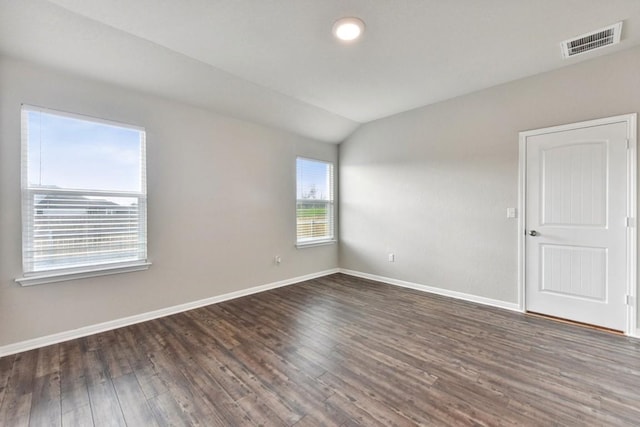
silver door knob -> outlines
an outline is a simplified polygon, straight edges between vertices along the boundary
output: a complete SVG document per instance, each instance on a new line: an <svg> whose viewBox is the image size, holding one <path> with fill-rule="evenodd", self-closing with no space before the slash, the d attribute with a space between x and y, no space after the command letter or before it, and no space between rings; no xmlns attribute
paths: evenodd
<svg viewBox="0 0 640 427"><path fill-rule="evenodd" d="M529 231L529 235L532 236L537 236L538 234L538 232L534 230L530 230L532 231Z"/></svg>

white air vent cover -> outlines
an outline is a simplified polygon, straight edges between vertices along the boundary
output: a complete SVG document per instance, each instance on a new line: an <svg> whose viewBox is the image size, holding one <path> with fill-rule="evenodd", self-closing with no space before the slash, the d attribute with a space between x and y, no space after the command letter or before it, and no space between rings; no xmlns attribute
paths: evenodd
<svg viewBox="0 0 640 427"><path fill-rule="evenodd" d="M622 22L617 23L565 41L561 43L563 56L565 58L570 57L610 45L619 43L622 29Z"/></svg>

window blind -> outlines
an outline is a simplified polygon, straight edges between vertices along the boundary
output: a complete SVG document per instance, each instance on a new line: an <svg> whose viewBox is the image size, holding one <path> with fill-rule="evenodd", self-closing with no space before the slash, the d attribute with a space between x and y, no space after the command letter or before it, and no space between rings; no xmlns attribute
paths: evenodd
<svg viewBox="0 0 640 427"><path fill-rule="evenodd" d="M334 204L334 167L332 163L298 157L296 162L297 184L297 201L296 210L297 244L310 244L334 240L335 223Z"/></svg>
<svg viewBox="0 0 640 427"><path fill-rule="evenodd" d="M23 267L25 275L122 263L146 261L147 253L146 218L145 133L143 129L127 125L34 107L22 106Z"/></svg>

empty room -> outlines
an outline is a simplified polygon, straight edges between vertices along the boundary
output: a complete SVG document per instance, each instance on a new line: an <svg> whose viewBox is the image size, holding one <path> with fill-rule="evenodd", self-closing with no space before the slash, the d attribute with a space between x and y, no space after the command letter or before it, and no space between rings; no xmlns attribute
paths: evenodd
<svg viewBox="0 0 640 427"><path fill-rule="evenodd" d="M640 0L561 0L0 0L0 426L552 426L640 426L640 335L637 221L638 176L637 115L640 110Z"/></svg>

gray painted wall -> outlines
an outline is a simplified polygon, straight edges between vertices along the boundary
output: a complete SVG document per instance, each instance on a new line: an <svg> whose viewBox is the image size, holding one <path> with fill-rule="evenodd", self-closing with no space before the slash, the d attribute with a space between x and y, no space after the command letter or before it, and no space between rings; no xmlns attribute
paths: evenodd
<svg viewBox="0 0 640 427"><path fill-rule="evenodd" d="M299 155L337 161L337 147L173 102L7 58L0 58L0 346L337 267L360 271L513 303L517 297L516 220L506 218L506 208L517 206L518 131L640 111L640 49L635 49L514 82L367 124L340 146L340 260L336 245L295 250L295 156ZM12 280L21 274L20 169L20 103L49 107L143 126L147 128L149 256L154 265L146 271L22 288ZM276 254L283 256L283 264L276 268L271 259ZM388 252L396 253L396 263L387 262Z"/></svg>
<svg viewBox="0 0 640 427"><path fill-rule="evenodd" d="M161 99L6 58L0 58L0 346L201 299L337 267L337 245L295 249L295 155L337 161L337 146L323 143ZM143 126L147 129L148 227L149 256L154 265L147 271L20 288L13 279L21 275L20 117L21 103L73 112ZM284 259L280 266L274 266L273 257L276 253Z"/></svg>
<svg viewBox="0 0 640 427"><path fill-rule="evenodd" d="M512 303L517 303L517 219L506 219L506 208L518 206L518 132L527 130L640 111L640 49L636 48L492 88L366 124L340 145L340 216L341 222L340 267ZM387 262L387 252L396 253L396 263Z"/></svg>

